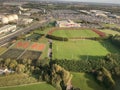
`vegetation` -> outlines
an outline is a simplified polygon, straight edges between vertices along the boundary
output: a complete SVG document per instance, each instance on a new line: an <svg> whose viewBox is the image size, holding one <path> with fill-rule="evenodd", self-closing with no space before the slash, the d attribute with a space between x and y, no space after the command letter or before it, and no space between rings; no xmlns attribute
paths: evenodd
<svg viewBox="0 0 120 90"><path fill-rule="evenodd" d="M120 47L120 35L114 35L116 36L111 36L110 38L111 42L119 48L120 48L119 45Z"/></svg>
<svg viewBox="0 0 120 90"><path fill-rule="evenodd" d="M111 90L113 90L115 86L115 82L112 77L111 74L106 68L102 67L101 69L97 71L97 76L96 74L97 80L98 80L100 84L104 84L105 87Z"/></svg>
<svg viewBox="0 0 120 90"><path fill-rule="evenodd" d="M84 38L94 37L98 37L100 36L91 30L86 30L88 29L82 30L76 30L72 29L74 30L57 30L52 33L52 35L60 37L72 38L76 38L78 37L81 38L79 37Z"/></svg>
<svg viewBox="0 0 120 90"><path fill-rule="evenodd" d="M115 31L108 29L104 29L99 31L106 33L108 35L116 35L116 34L120 35L120 32Z"/></svg>
<svg viewBox="0 0 120 90"><path fill-rule="evenodd" d="M79 90L106 90L106 89L102 87L97 83L96 82L95 78L91 75L90 74L82 73L78 73L72 72L73 76L72 81L73 86L79 88L81 89Z"/></svg>
<svg viewBox="0 0 120 90"><path fill-rule="evenodd" d="M42 37L42 33L41 35L36 33L35 33L31 35L26 37L26 40L36 41L40 38Z"/></svg>
<svg viewBox="0 0 120 90"><path fill-rule="evenodd" d="M58 60L62 59L73 60L78 60L82 59L84 60L88 59L92 57L101 57L107 55L107 54L112 52L115 53L119 53L118 49L113 46L112 44L107 41L100 41L102 42L91 40L81 40L77 41L71 41L65 42L53 41L53 48L52 46L53 52L52 59L60 59Z"/></svg>
<svg viewBox="0 0 120 90"><path fill-rule="evenodd" d="M21 89L25 90L29 89L30 90L34 90L32 89L39 90L37 89L45 90L49 89L50 90L62 90L66 90L67 85L71 82L73 86L73 90L77 90L81 89L86 90L114 90L116 84L113 76L115 76L119 77L120 75L120 51L119 47L120 43L120 39L118 35L114 36L111 36L107 39L91 40L85 39L77 40L73 39L68 41L68 38L81 37L96 37L100 38L99 35L105 34L100 32L96 31L98 30L93 30L96 32L94 32L90 30L60 30L53 32L55 30L53 30L50 35L50 28L46 28L46 25L45 27L41 27L37 30L34 31L27 36L22 37L23 39L30 40L30 42L28 41L19 41L12 46L9 50L4 53L1 55L0 64L0 68L4 68L3 69L7 68L11 70L16 72L10 74L10 73L5 72L4 75L0 75L0 86L10 86L26 84L35 83L37 82L37 84L21 86L12 87L0 88L0 90L21 90ZM48 45L48 39L45 38L46 34L49 38L63 41L64 42L56 41L51 42L51 46ZM52 58L47 58L49 48L53 49L52 50ZM38 82L41 82L44 81L52 85L53 86L47 85L49 84L43 83L38 83ZM54 25L54 23L49 23L48 27L50 27ZM42 37L38 37L35 35L39 35L38 36L42 35ZM38 58L42 52L41 58L40 56L39 60ZM4 48L3 50L1 48L1 53L2 51L4 52ZM42 44L42 50L40 46L40 45ZM21 56L21 58L17 59L19 56ZM31 41L35 41L36 42L31 42ZM45 48L43 48L44 46L45 44ZM54 86L55 88L51 87ZM53 35L55 34L56 36ZM36 46L34 47L31 46ZM37 48L40 47L39 49Z"/></svg>
<svg viewBox="0 0 120 90"><path fill-rule="evenodd" d="M52 90L56 90L54 87L46 83L40 83L36 84L26 85L13 87L0 88L0 90L39 90L37 89L42 90L49 90L47 89Z"/></svg>
<svg viewBox="0 0 120 90"><path fill-rule="evenodd" d="M115 28L113 27L117 28L120 28L118 25L114 24L104 24L102 25L106 28Z"/></svg>
<svg viewBox="0 0 120 90"><path fill-rule="evenodd" d="M10 74L12 75L0 76L0 87L9 86L21 85L25 84L34 83L38 82L36 81L38 80L34 78L29 76L30 75L24 74ZM0 89L1 90L1 87Z"/></svg>
<svg viewBox="0 0 120 90"><path fill-rule="evenodd" d="M47 35L46 37L50 39L61 41L68 41L68 38L55 36L51 35Z"/></svg>
<svg viewBox="0 0 120 90"><path fill-rule="evenodd" d="M5 53L3 52L7 50L7 48L6 47L0 47L0 54Z"/></svg>

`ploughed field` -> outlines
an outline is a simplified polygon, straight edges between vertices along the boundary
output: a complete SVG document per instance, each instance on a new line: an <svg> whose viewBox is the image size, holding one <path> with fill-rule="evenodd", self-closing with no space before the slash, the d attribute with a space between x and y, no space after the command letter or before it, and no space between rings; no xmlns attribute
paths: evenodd
<svg viewBox="0 0 120 90"><path fill-rule="evenodd" d="M111 52L114 53L119 53L120 51L120 50L117 49L117 48L107 41L100 41L102 42L91 40L79 40L75 41L62 42L58 41L53 41L52 54L53 52L52 57L52 59L57 59L61 60L64 59L73 60L71 59L75 60L86 59L91 58L95 58L102 57L106 55Z"/></svg>
<svg viewBox="0 0 120 90"><path fill-rule="evenodd" d="M55 30L52 34L52 35L60 37L73 38L86 38L99 37L99 35L95 32L91 30L83 29L85 30L80 29L82 30L76 30L72 29L74 30Z"/></svg>

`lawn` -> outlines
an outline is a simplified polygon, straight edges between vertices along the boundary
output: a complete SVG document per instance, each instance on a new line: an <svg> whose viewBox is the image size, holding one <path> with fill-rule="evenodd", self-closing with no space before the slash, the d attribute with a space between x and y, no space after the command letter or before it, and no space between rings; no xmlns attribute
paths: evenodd
<svg viewBox="0 0 120 90"><path fill-rule="evenodd" d="M105 27L107 27L114 28L112 27L120 28L120 26L116 24L101 24Z"/></svg>
<svg viewBox="0 0 120 90"><path fill-rule="evenodd" d="M80 73L71 73L73 74L72 83L74 87L77 87L81 89L79 90L107 90L105 89L100 86L98 85L100 84L96 84L98 83L94 80L93 76L89 75L90 74Z"/></svg>
<svg viewBox="0 0 120 90"><path fill-rule="evenodd" d="M38 80L33 77L30 76L26 74L12 74L10 75L6 76L8 75L4 76L0 76L0 87L12 86L19 85L27 84L34 83L38 82Z"/></svg>
<svg viewBox="0 0 120 90"><path fill-rule="evenodd" d="M75 38L80 38L78 37L83 38L87 38L94 37L98 37L100 36L91 30L57 30L53 32L52 35L53 35L61 37Z"/></svg>
<svg viewBox="0 0 120 90"><path fill-rule="evenodd" d="M54 87L46 83L40 83L38 84L28 85L15 87L1 88L0 89L1 90L56 90Z"/></svg>
<svg viewBox="0 0 120 90"><path fill-rule="evenodd" d="M100 42L92 40L80 40L78 41L71 41L65 42L53 41L53 48L52 46L53 50L52 48L53 53L52 58L55 59L69 59L67 60L71 59L69 60L74 59L74 60L87 59L93 57L99 57L104 56L110 52L117 53L119 53L120 50L119 50L107 41Z"/></svg>
<svg viewBox="0 0 120 90"><path fill-rule="evenodd" d="M0 47L0 55L6 51L8 49L5 47Z"/></svg>
<svg viewBox="0 0 120 90"><path fill-rule="evenodd" d="M39 34L47 34L48 32L51 28L46 28L42 30L40 29L34 30L34 33Z"/></svg>
<svg viewBox="0 0 120 90"><path fill-rule="evenodd" d="M108 29L102 29L104 30L99 30L101 31L109 35L109 34L114 35L118 34L119 36L120 34L119 32Z"/></svg>

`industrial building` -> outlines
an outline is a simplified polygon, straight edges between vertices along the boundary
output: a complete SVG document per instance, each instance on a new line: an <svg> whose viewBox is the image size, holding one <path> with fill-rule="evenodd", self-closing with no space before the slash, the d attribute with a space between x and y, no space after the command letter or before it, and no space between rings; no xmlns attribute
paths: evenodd
<svg viewBox="0 0 120 90"><path fill-rule="evenodd" d="M16 29L16 25L6 25L0 28L0 34L10 32L14 32Z"/></svg>
<svg viewBox="0 0 120 90"><path fill-rule="evenodd" d="M56 27L81 27L80 22L79 24L74 22L70 20L64 20L60 21L56 21Z"/></svg>
<svg viewBox="0 0 120 90"><path fill-rule="evenodd" d="M5 15L0 18L1 23L4 24L8 24L10 22L16 22L18 19L18 15L14 14L12 15Z"/></svg>
<svg viewBox="0 0 120 90"><path fill-rule="evenodd" d="M108 14L108 17L120 19L120 16L113 14Z"/></svg>
<svg viewBox="0 0 120 90"><path fill-rule="evenodd" d="M33 22L33 19L29 18L21 18L20 20L19 18L18 24L21 25L25 25L29 24Z"/></svg>

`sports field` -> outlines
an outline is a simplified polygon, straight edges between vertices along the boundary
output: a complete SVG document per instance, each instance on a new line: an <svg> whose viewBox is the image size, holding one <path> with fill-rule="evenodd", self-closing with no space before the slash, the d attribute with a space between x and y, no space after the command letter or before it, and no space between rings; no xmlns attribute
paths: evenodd
<svg viewBox="0 0 120 90"><path fill-rule="evenodd" d="M71 73L73 74L72 83L74 87L79 88L81 89L79 90L106 90L106 89L100 86L94 79L91 75L83 73Z"/></svg>
<svg viewBox="0 0 120 90"><path fill-rule="evenodd" d="M74 38L79 38L77 37L84 38L97 37L98 37L100 36L91 30L57 30L53 32L52 35L61 37Z"/></svg>
<svg viewBox="0 0 120 90"><path fill-rule="evenodd" d="M100 30L100 31L105 33L109 35L109 34L113 35L117 35L116 34L120 35L120 32L115 31L108 29L103 29L105 30Z"/></svg>
<svg viewBox="0 0 120 90"><path fill-rule="evenodd" d="M42 83L38 84L28 85L22 86L12 87L4 88L0 88L0 90L56 90L54 87L46 83Z"/></svg>
<svg viewBox="0 0 120 90"><path fill-rule="evenodd" d="M53 44L53 50L52 48L53 53L52 58L55 59L69 59L67 60L71 59L78 60L85 58L83 59L87 59L91 57L97 57L104 56L110 52L117 53L119 53L120 51L120 50L116 49L113 45L108 42L103 41L103 42L100 43L100 42L92 40L80 40L78 41L72 41L64 42L54 41Z"/></svg>

